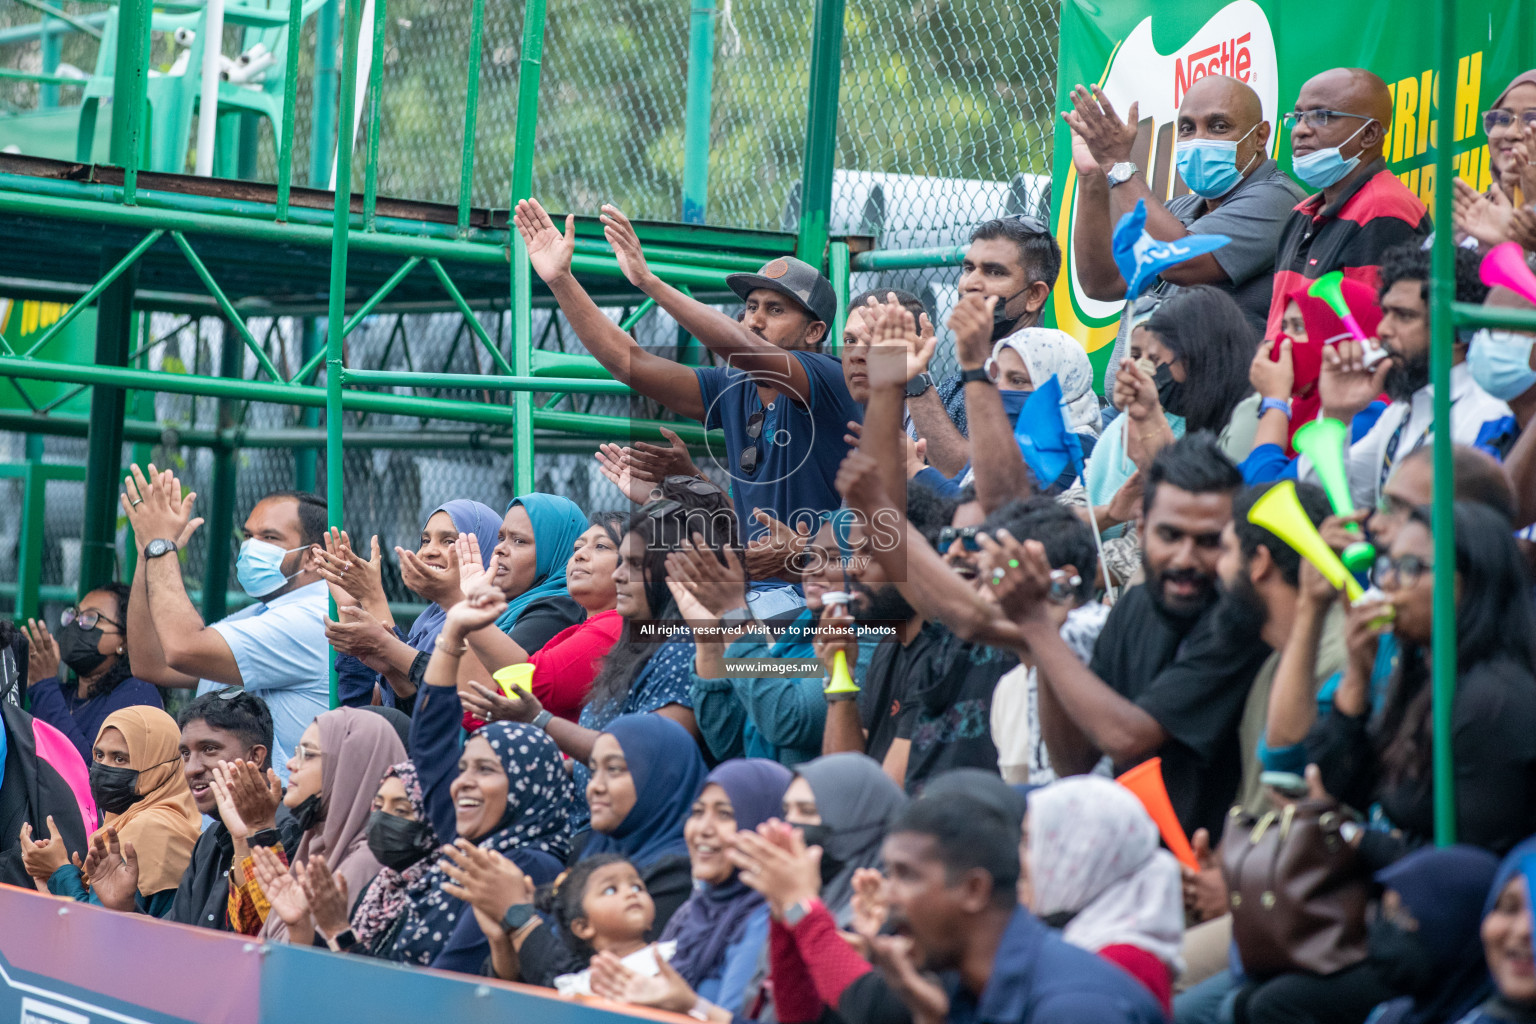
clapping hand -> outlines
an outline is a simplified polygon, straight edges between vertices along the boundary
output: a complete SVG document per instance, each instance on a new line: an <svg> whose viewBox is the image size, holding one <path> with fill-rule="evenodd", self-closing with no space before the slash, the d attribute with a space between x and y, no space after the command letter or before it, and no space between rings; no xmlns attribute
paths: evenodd
<svg viewBox="0 0 1536 1024"><path fill-rule="evenodd" d="M613 251L620 268L630 284L642 291L646 291L655 284L656 277L649 269L637 234L627 216L613 204L604 204L601 208L600 217L605 237Z"/></svg>
<svg viewBox="0 0 1536 1024"><path fill-rule="evenodd" d="M886 879L878 870L867 868L856 869L852 879L853 893L851 900L852 918L850 923L854 932L868 941L877 935L884 926L889 915L890 905Z"/></svg>
<svg viewBox="0 0 1536 1024"><path fill-rule="evenodd" d="M251 850L252 868L256 882L272 909L289 928L289 941L307 944L307 935L311 928L310 909L303 888L300 883L271 849L258 846Z"/></svg>
<svg viewBox="0 0 1536 1024"><path fill-rule="evenodd" d="M947 324L956 341L956 357L962 369L981 369L990 357L993 349L994 309L999 300L998 296L985 296L978 292L969 292L962 296L952 311Z"/></svg>
<svg viewBox="0 0 1536 1024"><path fill-rule="evenodd" d="M204 520L192 516L196 493L192 492L182 495L180 482L171 471L159 471L150 463L147 477L136 464L130 467L130 476L126 479L120 503L134 533L135 542L140 552L153 539L171 539L182 550Z"/></svg>
<svg viewBox="0 0 1536 1024"><path fill-rule="evenodd" d="M1505 193L1496 183L1492 188L1492 197L1479 192L1458 176L1453 181L1454 226L1457 230L1486 246L1493 246L1509 240L1510 224L1513 207Z"/></svg>
<svg viewBox="0 0 1536 1024"><path fill-rule="evenodd" d="M297 867L295 872L317 932L328 941L350 927L349 913L348 886L346 878L339 873L332 873L323 854L316 854L304 865Z"/></svg>
<svg viewBox="0 0 1536 1024"><path fill-rule="evenodd" d="M462 598L461 585L461 561L457 544L448 546L446 553L447 564L441 570L423 561L417 553L398 546L394 548L400 568L401 581L410 590L425 599L445 608L450 607ZM478 555L475 560L476 569L481 568Z"/></svg>
<svg viewBox="0 0 1536 1024"><path fill-rule="evenodd" d="M660 972L655 975L645 975L627 966L614 953L605 951L591 958L590 984L593 994L606 999L683 1014L694 1010L700 1002L698 995L658 952L656 958Z"/></svg>
<svg viewBox="0 0 1536 1024"><path fill-rule="evenodd" d="M46 679L58 677L60 672L60 656L57 643L42 620L28 619L24 627L28 641L27 684L29 688Z"/></svg>
<svg viewBox="0 0 1536 1024"><path fill-rule="evenodd" d="M533 903L534 886L525 873L514 863L495 850L481 849L462 837L453 844L442 847L443 858L441 867L450 880L440 884L444 892L470 905L482 930L488 937L498 938L503 935L501 921L511 906Z"/></svg>
<svg viewBox="0 0 1536 1024"><path fill-rule="evenodd" d="M20 832L20 843L23 867L34 882L40 892L47 892L47 882L57 870L70 863L71 858L58 832L52 815L47 815L46 822L49 834L47 838L32 840L31 822L24 822ZM72 858L77 867L82 865L77 854Z"/></svg>
<svg viewBox="0 0 1536 1024"><path fill-rule="evenodd" d="M336 620L331 620L327 615L324 619L325 635L328 643L340 653L349 655L365 661L383 652L388 640L394 636L378 619L359 605L338 605Z"/></svg>
<svg viewBox="0 0 1536 1024"><path fill-rule="evenodd" d="M728 860L738 869L739 876L744 883L764 896L774 914L781 917L788 908L819 895L821 887L820 867L822 852L820 847L807 847L799 830L777 819L770 819L754 831L742 830L737 833L734 846L727 851Z"/></svg>
<svg viewBox="0 0 1536 1024"><path fill-rule="evenodd" d="M674 581L686 589L716 620L727 611L745 606L747 602L746 576L747 572L733 550L727 546L723 552L724 562L706 545L702 534L694 533L690 541L679 545L677 549L666 556L666 566L669 583ZM793 551L793 557L797 557L804 544L799 542L807 535L802 531L795 534L795 540L785 542ZM787 533L787 528L770 518L770 522ZM752 551L750 544L746 555L750 563ZM779 544L771 539L768 544Z"/></svg>
<svg viewBox="0 0 1536 1024"><path fill-rule="evenodd" d="M136 909L139 866L132 842L120 841L117 830L110 825L93 837L82 871L91 889L104 907L123 912L132 912Z"/></svg>
<svg viewBox="0 0 1536 1024"><path fill-rule="evenodd" d="M1098 86L1085 87L1079 84L1070 94L1073 110L1064 112L1063 116L1073 131L1080 137L1092 156L1106 172L1117 163L1130 161L1134 150L1139 128L1138 103L1134 102L1130 105L1125 120L1121 119L1108 99Z"/></svg>
<svg viewBox="0 0 1536 1024"><path fill-rule="evenodd" d="M810 524L803 519L792 529L761 509L753 509L753 518L768 529L747 543L744 550L746 573L750 579L761 580L775 577L790 580L797 579L800 556L810 539Z"/></svg>
<svg viewBox="0 0 1536 1024"><path fill-rule="evenodd" d="M611 443L603 443L594 454L600 473L632 502L642 505L658 497L660 493L653 481L639 475L634 464L628 456L630 450Z"/></svg>
<svg viewBox="0 0 1536 1024"><path fill-rule="evenodd" d="M921 971L912 940L904 936L875 936L870 939L870 959L888 985L897 995L912 1014L913 1024L943 1024L949 1013L949 999L944 989L934 977Z"/></svg>
<svg viewBox="0 0 1536 1024"><path fill-rule="evenodd" d="M257 832L275 828L277 807L281 803L283 790L274 770L268 768L264 776L258 766L248 761L219 761L210 774L210 781L221 820L235 838L243 840Z"/></svg>

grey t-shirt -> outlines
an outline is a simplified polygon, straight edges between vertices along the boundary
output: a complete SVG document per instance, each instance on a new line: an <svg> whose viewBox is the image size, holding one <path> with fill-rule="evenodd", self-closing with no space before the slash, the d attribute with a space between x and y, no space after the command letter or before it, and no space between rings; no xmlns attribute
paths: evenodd
<svg viewBox="0 0 1536 1024"><path fill-rule="evenodd" d="M1305 191L1280 170L1274 160L1267 160L1249 176L1213 211L1205 213L1205 198L1192 193L1169 200L1167 209L1193 234L1225 234L1233 240L1212 254L1230 280L1218 286L1231 293L1259 334L1263 332L1271 303L1274 264L1282 231L1295 206L1307 197ZM1159 294L1171 294L1176 286L1161 282L1155 289Z"/></svg>

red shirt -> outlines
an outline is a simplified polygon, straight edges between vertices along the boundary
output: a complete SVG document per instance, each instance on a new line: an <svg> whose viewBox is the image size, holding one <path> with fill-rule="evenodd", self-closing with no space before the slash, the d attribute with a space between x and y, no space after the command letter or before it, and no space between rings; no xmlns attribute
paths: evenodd
<svg viewBox="0 0 1536 1024"><path fill-rule="evenodd" d="M1168 967L1153 954L1137 946L1126 944L1116 944L1103 947L1098 952L1099 956L1128 972L1156 998L1165 1014L1172 1016L1172 974Z"/></svg>
<svg viewBox="0 0 1536 1024"><path fill-rule="evenodd" d="M623 623L616 610L608 610L593 616L554 635L541 649L530 656L528 663L534 666L532 691L542 705L554 715L575 723L602 660L619 638ZM479 728L484 722L465 712L464 727L468 732Z"/></svg>

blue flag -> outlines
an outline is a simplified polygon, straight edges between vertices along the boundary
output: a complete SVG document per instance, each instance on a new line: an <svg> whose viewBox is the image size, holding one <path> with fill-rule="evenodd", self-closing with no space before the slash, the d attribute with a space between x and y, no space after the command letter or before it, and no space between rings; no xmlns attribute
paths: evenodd
<svg viewBox="0 0 1536 1024"><path fill-rule="evenodd" d="M1016 422L1015 436L1027 464L1034 474L1040 489L1049 488L1071 465L1080 475L1083 467L1083 455L1080 440L1075 432L1069 429L1062 408L1062 389L1054 374L1046 383L1036 388L1028 397Z"/></svg>
<svg viewBox="0 0 1536 1024"><path fill-rule="evenodd" d="M1158 241L1145 231L1146 209L1144 200L1138 200L1136 207L1121 218L1114 229L1112 245L1114 259L1128 285L1126 296L1127 301L1134 300L1152 285L1160 273L1168 268L1227 245L1231 240L1228 236L1213 234L1189 234L1174 242Z"/></svg>

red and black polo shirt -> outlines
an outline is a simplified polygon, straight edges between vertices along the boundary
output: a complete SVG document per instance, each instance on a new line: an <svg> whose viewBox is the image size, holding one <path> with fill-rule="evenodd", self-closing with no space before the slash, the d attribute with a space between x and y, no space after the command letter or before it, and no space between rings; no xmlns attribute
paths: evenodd
<svg viewBox="0 0 1536 1024"><path fill-rule="evenodd" d="M1334 269L1375 289L1379 282L1379 265L1382 254L1393 246L1427 237L1433 226L1426 206L1394 176L1379 157L1347 192L1326 209L1321 191L1297 205L1282 231L1276 261L1271 304L1264 337L1278 338L1287 295Z"/></svg>

